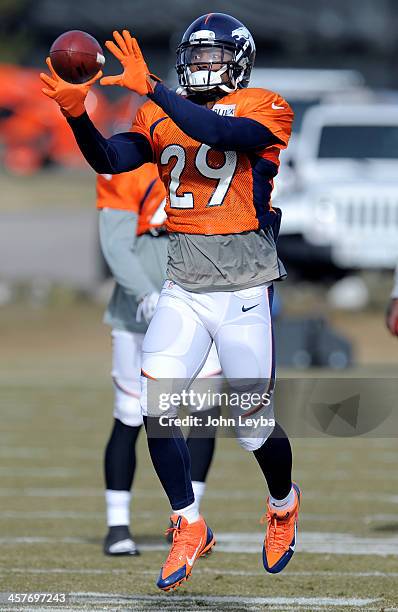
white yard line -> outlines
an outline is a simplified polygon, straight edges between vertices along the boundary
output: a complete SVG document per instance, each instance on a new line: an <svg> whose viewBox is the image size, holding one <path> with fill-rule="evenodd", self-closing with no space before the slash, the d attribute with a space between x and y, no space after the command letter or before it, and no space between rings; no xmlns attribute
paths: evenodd
<svg viewBox="0 0 398 612"><path fill-rule="evenodd" d="M344 598L322 597L252 597L230 596L180 596L172 594L172 603L192 603L199 602L213 604L228 604L253 605L268 605L280 606L282 605L306 607L310 606L333 607L364 607L381 600L378 598ZM127 596L114 594L98 593L71 593L69 597L79 603L88 600L95 603L106 602L113 603L142 602L159 602L160 605L166 603L164 596Z"/></svg>
<svg viewBox="0 0 398 612"><path fill-rule="evenodd" d="M46 448L32 447L26 447L2 446L0 449L0 459L47 459L53 457L55 454L50 452L50 449Z"/></svg>
<svg viewBox="0 0 398 612"><path fill-rule="evenodd" d="M7 497L17 496L40 497L103 497L104 493L102 489L98 488L75 488L59 487L55 488L49 487L37 487L15 488L6 487L0 489L0 496ZM209 490L206 494L206 498L211 499L231 500L235 499L240 500L259 499L259 493L251 490L247 491L242 490L238 491L223 491ZM137 498L154 499L164 499L164 494L159 487L158 491L153 491L146 489L135 489L134 493ZM344 499L349 499L357 501L369 501L369 493L361 492L344 492ZM386 504L398 504L398 495L384 494L377 494L377 501ZM305 491L305 499L322 500L323 492ZM328 500L341 497L341 492L334 495L328 494Z"/></svg>
<svg viewBox="0 0 398 612"><path fill-rule="evenodd" d="M369 578L369 577L394 579L398 578L398 572L388 572L372 571L362 572L358 571L354 572L346 571L342 572L336 571L290 571L288 570L283 572L283 577L306 577L317 576L334 578L335 577L339 578L343 577L360 578ZM239 570L227 570L223 569L219 572L224 575L251 576L264 575L264 570L251 571ZM195 573L210 574L214 574L214 569L204 568L195 569Z"/></svg>
<svg viewBox="0 0 398 612"><path fill-rule="evenodd" d="M12 446L2 445L0 448L0 459L53 459L55 454L59 454L59 449L48 447L28 447L13 445ZM75 458L96 459L94 460L101 459L101 454L99 450L75 447L62 448L62 456Z"/></svg>
<svg viewBox="0 0 398 612"><path fill-rule="evenodd" d="M117 575L131 574L132 569L122 569L78 568L74 569L68 568L11 568L0 569L0 574L30 574L34 575L47 574L106 575L112 574ZM341 572L337 571L290 571L288 570L283 572L283 577L306 577L317 576L335 578L345 577L354 578L369 578L369 577L393 579L398 578L398 572L369 571L365 572L356 571L352 572L348 571ZM244 577L265 576L265 570L253 570L251 571L223 569L219 573L226 576L240 576ZM207 575L217 573L213 568L195 567L195 575ZM134 568L134 575L153 575L157 574L157 570L143 570L138 568Z"/></svg>
<svg viewBox="0 0 398 612"><path fill-rule="evenodd" d="M129 574L133 571L130 569L118 569L112 568L106 569L90 568L92 569L82 568L71 569L69 568L4 568L1 572L3 573L28 574L79 574L95 575L124 574ZM134 569L134 573L154 573L149 571L142 571Z"/></svg>
<svg viewBox="0 0 398 612"><path fill-rule="evenodd" d="M104 519L104 512L88 512L66 511L33 511L29 512L25 511L0 511L0 520L31 520L56 519L63 520L67 519L90 520ZM135 513L135 516L139 517L143 513ZM151 512L149 516L153 516Z"/></svg>
<svg viewBox="0 0 398 612"><path fill-rule="evenodd" d="M89 600L90 609L83 603L81 604L75 603L73 608L65 607L54 607L47 605L38 609L35 604L34 612L75 612L78 610L93 612L119 612L124 609L130 612L143 612L147 609L153 610L153 607L149 608L135 607L134 601L122 602L118 602L117 608L112 606L113 600L111 603L94 600ZM158 602L162 607L157 610L164 612L168 610L172 612L197 612L201 610L207 612L210 610L220 612L226 608L216 608L212 606L212 602L206 602L210 607L206 606L202 603L200 598L196 598L194 602L181 602L181 606L177 608L170 601L166 604L164 600ZM279 605L267 604L266 611L285 612L295 612L297 608L296 604L290 605L286 604L282 607ZM230 611L240 611L244 610L257 611L264 610L264 606L258 607L251 604L244 608L236 607L242 602L235 602L236 606L231 602L226 602ZM299 606L303 612L324 612L331 609L322 605L311 605L311 608ZM365 606L360 606L365 612L380 612L381 608ZM2 607L1 612L16 612L15 606L13 607ZM398 612L398 608L382 608L383 612ZM197 604L194 607L187 607L187 603ZM347 607L348 604L340 604L340 607ZM170 599L175 597L170 594ZM27 608L20 608L21 611ZM95 608L91 606L97 604ZM199 602L200 607L197 607Z"/></svg>
<svg viewBox="0 0 398 612"><path fill-rule="evenodd" d="M69 478L78 476L82 474L81 468L72 469L68 467L40 467L36 468L18 467L0 467L0 475L2 476L16 478L51 478L55 477L60 478Z"/></svg>
<svg viewBox="0 0 398 612"><path fill-rule="evenodd" d="M0 520L41 520L46 519L59 520L72 519L88 521L93 520L103 519L105 513L101 512L69 511L33 511L8 510L4 511L0 511ZM362 523L367 525L374 522L389 522L398 523L398 519L397 514L393 513L389 514L375 514L363 516L348 516L344 513L326 514L302 513L300 516L300 522L323 523L338 522L351 523L356 525ZM154 510L148 510L146 511L134 511L133 516L138 519L150 519L155 517L159 517L159 512ZM245 517L248 518L258 519L258 512L237 512L231 511L228 516L236 519Z"/></svg>
<svg viewBox="0 0 398 612"><path fill-rule="evenodd" d="M397 556L398 546L398 536L370 538L341 533L329 532L300 532L297 544L297 551L316 554L353 555L373 555L380 556L393 555ZM217 547L218 552L259 554L262 546L263 532L256 532L222 533L216 533ZM46 544L79 544L92 545L86 538L76 537L60 537L62 538L43 536L26 537L0 537L0 544L5 545ZM168 549L167 543L159 541L158 543L139 543L139 547L144 551L163 551Z"/></svg>
<svg viewBox="0 0 398 612"><path fill-rule="evenodd" d="M1 433L0 438L2 443L0 449L0 458L44 458L53 457L57 449L50 446L30 447L13 443L7 443L8 437L10 441L18 439L15 433ZM367 470L367 474L376 475L388 471L389 477L398 477L395 467L398 460L398 452L392 451L379 452L372 457L372 467ZM357 458L355 453L345 453L340 452L336 462L336 468L327 470L323 475L323 479L331 480L336 479L349 479L353 474L349 468ZM301 479L313 478L313 467L314 461L319 461L319 452L309 453L307 448L306 456L302 458L302 467L299 472ZM97 449L75 447L71 448L62 449L62 453L76 457L83 456L87 456L95 458L101 456ZM227 456L232 460L237 458L236 452L227 450L223 450L223 455ZM362 476L359 472L358 476Z"/></svg>
<svg viewBox="0 0 398 612"><path fill-rule="evenodd" d="M0 538L0 544L6 545L33 544L72 544L87 544L88 542L86 539L77 537L63 537L59 538L55 537L37 536L22 536L20 537L4 537Z"/></svg>
<svg viewBox="0 0 398 612"><path fill-rule="evenodd" d="M58 498L68 497L72 498L97 497L104 497L104 491L101 489L87 488L69 488L33 487L19 488L0 488L0 497L41 497ZM158 497L161 497L160 492Z"/></svg>
<svg viewBox="0 0 398 612"><path fill-rule="evenodd" d="M52 607L51 605L47 605L44 607L37 607L35 603L34 609L30 608L36 612L76 612L77 609L81 609L76 607L72 608L66 607L64 605L57 607ZM15 605L11 607L2 607L0 612L19 612ZM25 607L20 607L19 611L24 611L28 609ZM101 610L106 610L110 612L113 610L109 608L101 608ZM83 610L87 610L86 606L85 608L80 608ZM90 612L95 612L93 608ZM114 611L117 612L117 610Z"/></svg>
<svg viewBox="0 0 398 612"><path fill-rule="evenodd" d="M77 470L66 468L57 468L39 467L35 468L12 466L14 467L0 467L0 474L4 476L31 477L42 477L47 473L52 476L74 476L78 473ZM2 448L0 451L0 459L10 459L23 461L28 460L52 459L55 451L40 449L30 449L16 448L12 449ZM357 478L357 474L343 471L324 472L323 477L323 481L332 482L347 482ZM367 477L377 478L382 477L392 480L398 480L398 472L392 467L381 466L379 470L373 469L367 471ZM90 459L94 462L102 460L99 452L95 452L90 453L78 451L74 454L62 452L67 457ZM303 482L312 482L314 474L300 471L300 480ZM225 498L229 497L229 491L221 492L209 491L207 495L218 498L221 496ZM252 493L250 494L245 494L241 497L258 497L258 493ZM319 497L319 493L309 492L309 498ZM240 492L233 492L235 498L241 498ZM152 497L152 493L144 491L142 495ZM392 496L396 501L393 503L398 503L397 496ZM60 470L60 474L54 472ZM366 484L366 478L362 479Z"/></svg>
<svg viewBox="0 0 398 612"><path fill-rule="evenodd" d="M297 550L301 552L311 553L345 555L349 554L354 555L376 555L380 556L391 555L397 555L398 551L398 536L369 538L357 536L350 534L331 532L299 532L297 544ZM224 552L242 552L253 553L258 552L259 540L259 533L244 533L216 533L218 548Z"/></svg>

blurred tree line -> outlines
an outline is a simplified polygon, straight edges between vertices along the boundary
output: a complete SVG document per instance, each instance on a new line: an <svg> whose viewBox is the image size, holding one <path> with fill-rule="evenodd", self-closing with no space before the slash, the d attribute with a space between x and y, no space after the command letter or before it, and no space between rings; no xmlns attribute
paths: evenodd
<svg viewBox="0 0 398 612"><path fill-rule="evenodd" d="M29 19L23 18L35 2L32 0L0 0L0 61L5 63L8 62L23 62L35 44L35 32L32 30Z"/></svg>
<svg viewBox="0 0 398 612"><path fill-rule="evenodd" d="M144 52L149 51L149 60L154 63L153 69L162 69L163 64L170 66L172 51L184 30L194 18L207 12L231 12L251 29L257 43L259 64L273 66L356 67L366 73L377 84L398 85L398 72L395 67L398 50L398 2L392 0L284 0L234 0L233 4L228 0L116 0L112 2L105 0L0 0L0 57L1 61L12 60L29 64L40 64L53 40L62 32L69 29L81 29L89 31L102 42L111 35L112 30L127 27L134 33L143 45Z"/></svg>

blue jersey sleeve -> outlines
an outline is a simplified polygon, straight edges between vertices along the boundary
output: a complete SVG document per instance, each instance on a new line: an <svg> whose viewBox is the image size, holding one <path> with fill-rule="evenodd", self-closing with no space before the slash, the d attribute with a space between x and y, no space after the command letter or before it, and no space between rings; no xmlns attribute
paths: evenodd
<svg viewBox="0 0 398 612"><path fill-rule="evenodd" d="M148 96L165 111L170 118L190 137L215 149L224 151L229 150L244 151L261 149L281 142L268 128L255 120L243 117L229 117L221 116L209 109L194 103L170 90L162 84L158 82L153 93Z"/></svg>
<svg viewBox="0 0 398 612"><path fill-rule="evenodd" d="M153 162L153 157L152 148L145 136L135 133L129 132L116 134L108 139L101 134L94 125L86 113L76 118L68 118L68 122L74 134L77 143L83 155L92 168L99 174L109 173L110 174L116 174L135 169L147 162Z"/></svg>

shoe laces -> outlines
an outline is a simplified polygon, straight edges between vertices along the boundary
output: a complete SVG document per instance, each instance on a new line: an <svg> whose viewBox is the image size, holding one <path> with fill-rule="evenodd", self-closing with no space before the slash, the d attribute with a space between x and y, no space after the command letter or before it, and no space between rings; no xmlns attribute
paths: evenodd
<svg viewBox="0 0 398 612"><path fill-rule="evenodd" d="M275 513L268 511L260 520L261 525L267 523L266 541L269 547L276 551L285 551L289 549L289 526L290 528L289 519L292 513L288 512L282 517L279 516Z"/></svg>
<svg viewBox="0 0 398 612"><path fill-rule="evenodd" d="M181 529L181 520L176 520L178 521L166 530L165 535L172 533L173 535L173 540L169 554L166 561L166 564L178 564L184 557L181 551L182 549L185 550L186 546L189 545L190 541L187 525L185 529Z"/></svg>

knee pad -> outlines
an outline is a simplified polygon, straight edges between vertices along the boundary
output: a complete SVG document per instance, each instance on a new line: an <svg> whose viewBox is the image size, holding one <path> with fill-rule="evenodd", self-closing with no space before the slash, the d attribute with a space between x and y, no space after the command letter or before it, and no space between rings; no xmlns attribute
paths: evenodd
<svg viewBox="0 0 398 612"><path fill-rule="evenodd" d="M247 451L252 452L259 449L267 440L274 430L275 424L260 427L256 430L252 430L252 436L245 437L241 429L237 432L237 436L239 444Z"/></svg>
<svg viewBox="0 0 398 612"><path fill-rule="evenodd" d="M141 412L144 417L155 417L157 418L163 415L167 415L169 417L177 415L178 408L171 405L170 400L171 395L179 390L173 389L173 379L151 379L148 375L143 373L141 376L141 391L140 398Z"/></svg>
<svg viewBox="0 0 398 612"><path fill-rule="evenodd" d="M238 438L239 445L240 444L243 448L243 449L247 451L252 452L260 448L266 441L271 434L271 430L268 435L264 437L258 438L249 438L251 437L245 438Z"/></svg>
<svg viewBox="0 0 398 612"><path fill-rule="evenodd" d="M125 425L135 427L142 425L143 421L141 410L139 393L132 391L125 387L120 379L115 378L113 379L114 387L114 410L113 414L115 418L122 422Z"/></svg>
<svg viewBox="0 0 398 612"><path fill-rule="evenodd" d="M112 377L114 388L114 417L119 420L124 424L128 426L136 427L142 424L142 418L140 404L140 383L141 353L144 334L130 332L123 330L116 329L112 330L113 346L112 371Z"/></svg>

